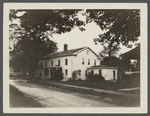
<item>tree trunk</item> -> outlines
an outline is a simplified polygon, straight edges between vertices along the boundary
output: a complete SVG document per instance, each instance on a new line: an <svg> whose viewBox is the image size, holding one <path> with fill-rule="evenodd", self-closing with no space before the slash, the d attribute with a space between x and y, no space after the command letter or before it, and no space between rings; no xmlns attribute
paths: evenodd
<svg viewBox="0 0 150 116"><path fill-rule="evenodd" d="M112 66L111 57L111 51L109 51L109 66Z"/></svg>

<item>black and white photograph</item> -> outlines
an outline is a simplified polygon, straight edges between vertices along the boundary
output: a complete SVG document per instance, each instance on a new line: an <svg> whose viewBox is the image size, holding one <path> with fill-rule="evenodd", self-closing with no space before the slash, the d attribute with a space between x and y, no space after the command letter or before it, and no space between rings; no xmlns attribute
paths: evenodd
<svg viewBox="0 0 150 116"><path fill-rule="evenodd" d="M9 113L89 113L146 113L147 111L147 39L147 4L137 3L94 3L90 4L82 3L50 3L46 4L42 3L6 3L4 6L4 39L3 57L4 61L3 66L4 70L3 81L4 86L3 96L4 112Z"/></svg>

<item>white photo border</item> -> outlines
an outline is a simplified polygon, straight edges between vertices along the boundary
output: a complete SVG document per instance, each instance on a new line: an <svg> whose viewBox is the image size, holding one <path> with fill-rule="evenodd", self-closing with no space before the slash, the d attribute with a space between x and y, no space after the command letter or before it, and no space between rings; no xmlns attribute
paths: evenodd
<svg viewBox="0 0 150 116"><path fill-rule="evenodd" d="M148 44L148 10L147 3L4 3L3 18L3 113L54 113L76 113L91 114L104 113L108 114L113 113L119 114L126 113L147 113L148 107L148 58L147 60L148 54L148 48L147 50ZM9 9L140 9L141 15L140 15L141 20L140 25L141 23L140 29L141 29L140 33L142 41L141 42L141 52L140 50L141 56L141 60L140 64L141 64L140 68L141 70L140 77L141 79L140 84L141 88L140 95L140 107L118 107L112 108L114 107L97 108L91 107L93 108L10 108L9 105L9 22Z"/></svg>

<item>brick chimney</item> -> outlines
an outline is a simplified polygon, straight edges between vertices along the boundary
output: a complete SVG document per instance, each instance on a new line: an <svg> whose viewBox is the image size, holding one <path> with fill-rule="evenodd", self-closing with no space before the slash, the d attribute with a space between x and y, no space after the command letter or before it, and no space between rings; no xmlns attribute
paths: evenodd
<svg viewBox="0 0 150 116"><path fill-rule="evenodd" d="M67 50L68 45L66 44L64 44L64 51L68 51Z"/></svg>

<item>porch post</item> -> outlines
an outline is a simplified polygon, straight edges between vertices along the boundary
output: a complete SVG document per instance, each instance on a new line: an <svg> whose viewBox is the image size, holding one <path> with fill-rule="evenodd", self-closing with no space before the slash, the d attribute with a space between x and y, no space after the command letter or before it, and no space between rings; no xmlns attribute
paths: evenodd
<svg viewBox="0 0 150 116"><path fill-rule="evenodd" d="M50 74L50 68L49 71L49 79L51 75Z"/></svg>
<svg viewBox="0 0 150 116"><path fill-rule="evenodd" d="M42 70L42 74L43 80L45 75L44 72L46 71Z"/></svg>

